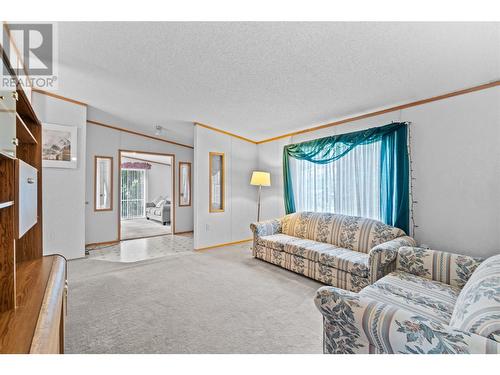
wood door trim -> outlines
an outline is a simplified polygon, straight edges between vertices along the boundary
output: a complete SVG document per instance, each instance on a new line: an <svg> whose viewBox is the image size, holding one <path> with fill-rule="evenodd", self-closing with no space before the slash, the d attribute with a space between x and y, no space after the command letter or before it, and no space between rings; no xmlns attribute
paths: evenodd
<svg viewBox="0 0 500 375"><path fill-rule="evenodd" d="M145 162L158 164L168 166L170 166L171 165L166 163L155 161L149 160L140 158L127 156L123 156L124 158L128 158L129 159L141 161Z"/></svg>

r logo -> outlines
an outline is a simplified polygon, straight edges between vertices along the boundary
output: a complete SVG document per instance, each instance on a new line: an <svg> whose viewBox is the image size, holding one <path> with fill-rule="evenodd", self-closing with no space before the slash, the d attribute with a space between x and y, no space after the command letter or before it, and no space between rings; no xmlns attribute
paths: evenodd
<svg viewBox="0 0 500 375"><path fill-rule="evenodd" d="M21 56L25 69L17 66L13 67L16 75L21 76L27 75L32 76L49 76L53 75L54 51L53 24L10 24L9 22L8 26L12 38L17 45L18 51L12 51L12 44L10 43L8 33L4 32L2 44L7 55L12 61L12 56L18 52Z"/></svg>

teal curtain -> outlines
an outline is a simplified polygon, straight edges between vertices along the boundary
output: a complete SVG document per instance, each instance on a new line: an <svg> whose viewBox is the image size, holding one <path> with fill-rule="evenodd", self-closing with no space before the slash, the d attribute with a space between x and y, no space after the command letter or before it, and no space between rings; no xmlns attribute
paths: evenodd
<svg viewBox="0 0 500 375"><path fill-rule="evenodd" d="M284 199L286 213L292 213L296 211L295 207L293 187L291 176L289 158L293 158L319 164L327 164L341 158L357 146L382 141L381 156L380 216L385 223L399 227L408 233L409 225L409 177L407 143L407 123L393 123L388 125L345 134L337 135L301 143L284 146L283 157Z"/></svg>

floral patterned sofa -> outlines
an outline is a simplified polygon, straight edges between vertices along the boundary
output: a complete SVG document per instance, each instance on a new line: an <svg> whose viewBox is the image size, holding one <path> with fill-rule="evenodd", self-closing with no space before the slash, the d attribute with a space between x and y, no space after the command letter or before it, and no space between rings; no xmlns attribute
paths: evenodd
<svg viewBox="0 0 500 375"><path fill-rule="evenodd" d="M324 353L411 353L415 354L454 353L500 353L500 254L482 261L477 258L412 247L402 247L398 253L395 271L357 293L330 287L322 287L318 291L314 301L324 317Z"/></svg>
<svg viewBox="0 0 500 375"><path fill-rule="evenodd" d="M377 280L394 269L394 262L400 246L415 246L415 241L401 230L372 219L327 213L300 212L288 215L283 218L254 223L250 226L254 234L253 256L324 283L353 291L358 291Z"/></svg>

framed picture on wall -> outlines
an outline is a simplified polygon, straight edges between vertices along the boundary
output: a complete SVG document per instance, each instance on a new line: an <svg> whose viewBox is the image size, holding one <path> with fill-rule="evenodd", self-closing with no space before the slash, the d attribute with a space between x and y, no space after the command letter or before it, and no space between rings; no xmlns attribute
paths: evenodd
<svg viewBox="0 0 500 375"><path fill-rule="evenodd" d="M77 138L77 127L73 126L61 125L46 123L42 123L42 157L43 167L58 168L77 168L77 153L78 149Z"/></svg>

